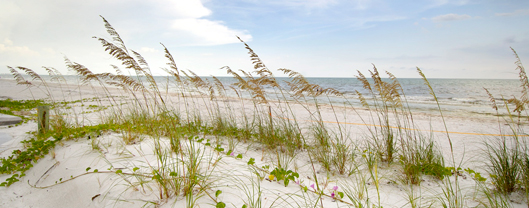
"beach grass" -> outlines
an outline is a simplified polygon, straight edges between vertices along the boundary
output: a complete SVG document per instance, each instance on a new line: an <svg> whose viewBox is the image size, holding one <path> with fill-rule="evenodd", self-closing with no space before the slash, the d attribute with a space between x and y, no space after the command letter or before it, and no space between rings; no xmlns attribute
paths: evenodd
<svg viewBox="0 0 529 208"><path fill-rule="evenodd" d="M94 89L98 96L88 99L79 92L78 99L64 93L58 98L51 88L55 84L65 91L71 84L65 83L57 69L45 68L53 80L49 83L31 69L20 67L9 67L17 83L32 89L37 88L34 81L40 84L49 99L21 102L28 109L45 102L54 107L51 130L44 135L33 134L30 139L24 141L25 147L2 159L1 174L12 174L1 186L11 186L23 178L28 170L62 142L88 139L92 150L102 153L106 146L98 137L112 134L119 135L124 151L131 146L138 152L141 165L132 164L124 169L115 169L111 164L107 171L91 170L61 181L57 185L71 181L87 174L113 174L119 176L120 182L127 187L115 201L137 200L124 197L127 191L140 189L145 196L155 194L156 198L136 199L155 206L170 204L191 207L213 206L256 207L324 207L336 202L337 206L378 207L398 204L403 207L465 207L474 202L487 207L510 206L509 193L520 192L525 196L524 203L529 203L529 162L527 141L517 136L526 134L516 125L522 125L517 119L526 114L528 81L521 60L516 56L524 97L509 99L504 107L514 106L509 124L514 138L500 137L484 144L487 179L472 169L463 171L462 162L456 161L451 137L435 92L422 71L418 70L437 105L445 130L443 141L449 144L449 155L443 154L431 131L419 129L397 77L387 71L390 81L384 81L375 65L368 78L359 71L357 77L368 94L357 92L357 98L366 110L362 112L347 100L340 109L330 101L330 96L344 96L338 90L309 83L302 74L288 69L277 70L290 78L285 87L279 83L274 74L247 43L239 39L248 51L254 70L236 72L227 67L222 67L236 82L231 86L226 86L217 78L205 79L188 70L180 70L168 49L162 45L167 59L167 85L174 85L178 92L172 93L163 90L154 78L147 62L140 54L127 48L117 31L103 18L104 24L112 40L95 37L109 54L123 64L114 68L116 73L94 73L82 65L66 59L67 67L78 75L80 81L77 86L84 85ZM362 134L354 134L339 121L353 115L364 122L365 129ZM385 190L394 187L407 190L396 202L389 200ZM472 177L475 189L463 189L461 179L465 174ZM425 179L441 187L429 193L421 190ZM236 174L226 168L231 163L244 170ZM140 147L147 142L151 147L148 152ZM233 194L237 199L225 201L227 194ZM475 200L467 196L480 194L484 197ZM124 70L132 72L134 76L125 76ZM31 81L25 79L20 71L31 77ZM237 97L229 97L227 91L236 93ZM327 99L330 103L320 103L319 98ZM271 95L265 92L271 89L275 92ZM491 95L494 107L499 108ZM235 102L223 102L231 98ZM231 183L230 189L223 186Z"/></svg>

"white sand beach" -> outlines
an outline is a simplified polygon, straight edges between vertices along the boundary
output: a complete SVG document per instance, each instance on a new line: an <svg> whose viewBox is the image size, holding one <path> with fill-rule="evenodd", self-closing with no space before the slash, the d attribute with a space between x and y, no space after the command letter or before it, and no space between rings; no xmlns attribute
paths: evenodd
<svg viewBox="0 0 529 208"><path fill-rule="evenodd" d="M269 105L275 125L283 120L294 119L303 135L314 144L309 135L316 118L314 112L318 112L328 131L346 134L344 144L354 150L347 156L353 158L346 168L348 174L339 174L335 167L329 172L311 154L310 147L296 150L293 156L286 153L279 147L271 149L258 142L211 134L185 135L180 141L181 154L170 152L171 142L166 136L133 135L137 138L128 144L124 140L126 130L106 131L101 134L91 133L82 138L64 139L58 142L45 157L38 159L19 181L7 187L0 187L0 207L184 207L192 204L196 207L214 207L221 201L228 207L355 207L359 204L377 207L412 207L412 205L438 207L448 199L444 193L450 180L463 207L481 207L489 201L481 190L484 186L493 189L487 169L486 143L497 140L500 134L511 135L510 127L504 119L493 116L448 115L443 117L437 112L413 114L413 131L433 140L444 158L446 167L461 167L462 170L443 179L438 179L429 175L421 175L419 184L407 184L402 166L397 156L392 163L377 161L374 169L369 169L366 161L370 153L365 146L370 137L369 130L380 124L377 120L376 112L365 109L321 104L316 111L314 103L288 103L289 114L285 114L285 103L271 100L266 104L255 104L252 100L218 96L212 100L191 94L174 94L162 92L165 104L173 109L180 109L181 118L198 113L207 121L208 115L212 115L211 109L217 109L220 114L230 114L237 121L243 121L244 115L252 117L260 112L254 112L255 105L266 113ZM61 117L74 125L85 126L98 124L120 110L134 105L134 98L128 93L116 88L85 85L61 85L49 82L48 91L34 87L28 89L12 80L0 79L0 96L15 100L38 99L53 99L57 101L68 101L85 100L68 104L52 115L51 119ZM191 157L198 157L197 167L199 180L191 193L166 190L156 180L163 167L173 166L174 173L165 173L168 180L186 176ZM25 148L21 141L32 138L28 132L37 130L36 120L32 120L16 126L1 126L0 132L11 136L13 140L0 144L0 157L7 158L16 150ZM277 177L270 177L270 172L280 165L300 174L285 187L284 180L277 181ZM528 207L527 202L520 190L510 195L509 203L513 207ZM479 173L488 180L479 184L465 168ZM1 174L0 182L5 181L12 174ZM185 112L189 105L195 106L196 112ZM522 132L529 132L528 124L521 124ZM398 122L390 115L390 126ZM104 98L108 93L116 97ZM222 152L214 147L223 147ZM256 164L248 164L251 159ZM156 151L167 151L162 154Z"/></svg>

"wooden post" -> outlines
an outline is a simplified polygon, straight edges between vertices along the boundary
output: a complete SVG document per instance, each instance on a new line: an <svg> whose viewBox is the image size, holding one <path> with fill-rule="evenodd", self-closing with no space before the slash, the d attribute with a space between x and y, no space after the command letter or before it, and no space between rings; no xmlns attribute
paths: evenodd
<svg viewBox="0 0 529 208"><path fill-rule="evenodd" d="M273 128L272 115L271 106L269 106L269 114L270 124Z"/></svg>
<svg viewBox="0 0 529 208"><path fill-rule="evenodd" d="M46 133L49 129L49 106L39 106L37 107L38 115L38 134L40 135Z"/></svg>

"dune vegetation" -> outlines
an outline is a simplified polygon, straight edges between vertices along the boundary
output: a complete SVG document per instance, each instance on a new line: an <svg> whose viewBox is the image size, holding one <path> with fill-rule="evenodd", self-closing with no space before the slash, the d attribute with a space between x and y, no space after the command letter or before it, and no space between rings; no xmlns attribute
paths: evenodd
<svg viewBox="0 0 529 208"><path fill-rule="evenodd" d="M438 115L444 132L435 138L433 132L417 124L416 116L408 104L402 87L397 78L388 71L383 76L375 66L367 76L359 72L357 78L369 94L357 92L357 98L362 105L361 109L348 101L340 105L329 101L332 96L343 96L340 91L308 82L301 73L288 69L269 70L250 45L239 39L247 50L254 67L251 71L236 71L226 67L222 68L235 80L235 84L227 86L216 77L203 78L188 70L180 70L175 59L166 47L162 45L167 61L167 78L165 84L156 80L145 59L137 52L128 48L116 30L103 17L104 25L112 39L94 37L110 55L121 63L113 73L94 73L82 64L66 59L67 68L78 75L78 83L67 83L62 74L54 68L45 67L51 79L47 80L33 70L25 67L8 67L18 84L44 92L47 99L35 101L17 101L51 105L53 112L49 131L39 135L35 129L23 143L23 147L1 159L0 174L6 178L0 185L0 190L8 190L19 183L26 183L34 189L45 189L83 180L93 174L115 179L110 185L101 186L115 194L95 195L92 200L108 200L110 205L118 206L132 202L137 206L204 207L410 207L516 207L529 206L529 152L523 119L527 114L529 81L521 62L515 51L517 69L520 76L522 97L498 101L489 93L493 108L507 108L508 117L497 116L498 124L507 123L508 130L498 126L499 136L488 138L477 144L482 147L483 164L466 166L455 154L453 141L440 105ZM57 158L56 151L74 143L89 143L90 154L97 155L106 165L93 166L89 163L67 177L52 179L53 175L44 177L48 172L34 173L42 177L28 179L27 174L44 158ZM82 87L93 91L98 96L75 95L66 91ZM416 68L436 102L435 90L421 70ZM344 122L357 119L364 125L353 129ZM277 81L275 73L289 77L286 85ZM448 148L444 150L438 143L446 143ZM169 85L177 91L169 91Z"/></svg>

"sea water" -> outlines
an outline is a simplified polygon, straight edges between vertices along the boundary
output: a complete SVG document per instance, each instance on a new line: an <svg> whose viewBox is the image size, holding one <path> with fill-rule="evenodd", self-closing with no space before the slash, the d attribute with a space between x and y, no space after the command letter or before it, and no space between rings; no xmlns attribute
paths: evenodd
<svg viewBox="0 0 529 208"><path fill-rule="evenodd" d="M491 99L484 89L486 89L492 94L495 101L500 108L506 104L506 100L515 97L520 98L522 89L520 80L512 79L438 79L432 78L428 80L435 94L437 101L434 98L424 80L419 78L399 78L398 80L402 88L403 94L402 98L406 105L415 111L430 112L438 111L437 102L441 107L443 113L454 114L463 114L484 115L497 114L493 108ZM368 90L364 89L362 83L356 78L322 78L312 77L306 79L309 83L319 85L322 89L331 88L337 90L342 93L342 96L328 95L324 95L317 97L318 102L323 104L344 105L356 107L362 107L358 97L358 92L362 94L371 104L373 100ZM177 84L172 77L160 76L154 76L155 79L158 84L161 91L180 92L182 87ZM280 99L295 100L286 93L286 98L276 89L266 86L262 88L267 93L267 99ZM227 96L234 97L238 96L229 86L237 82L233 77L217 77L222 83L226 89ZM207 89L197 89L191 85L187 85L184 90L188 93L207 93ZM289 89L288 84L289 78L280 77L276 80L287 93ZM67 75L63 79L70 84L75 84L79 82L79 77L75 76ZM200 77L204 80L213 84L213 77ZM242 91L241 96L248 98L251 96L250 93ZM52 82L50 76L41 76L46 80ZM13 79L8 75L3 75L2 79ZM382 78L382 81L391 82L391 80ZM504 114L507 112L503 110L499 114ZM94 81L92 84L97 85ZM24 76L29 80L29 77ZM144 77L141 80L145 81Z"/></svg>
<svg viewBox="0 0 529 208"><path fill-rule="evenodd" d="M403 96L401 97L407 106L416 111L429 112L438 111L438 102L443 111L452 114L479 114L484 115L497 114L492 107L491 97L486 93L485 88L489 91L500 108L506 104L506 100L515 97L520 98L522 88L520 81L515 79L428 79L437 99L434 98L424 80L420 78L399 78L398 81L402 87ZM322 89L331 88L338 90L344 96L337 96L331 95L318 97L318 102L323 103L332 103L338 105L351 105L355 107L361 107L357 92L361 93L367 100L372 102L372 97L368 90L364 89L362 84L357 78L305 78L309 83L319 85ZM271 88L265 88L269 98L273 99L278 96L277 91ZM235 83L234 79L230 77L222 77L218 79L226 85ZM287 84L288 78L276 78L278 82L284 89L289 89ZM391 82L391 80L382 78L382 81ZM500 114L504 114L507 112L500 110ZM205 77L206 79L211 80L211 78Z"/></svg>

